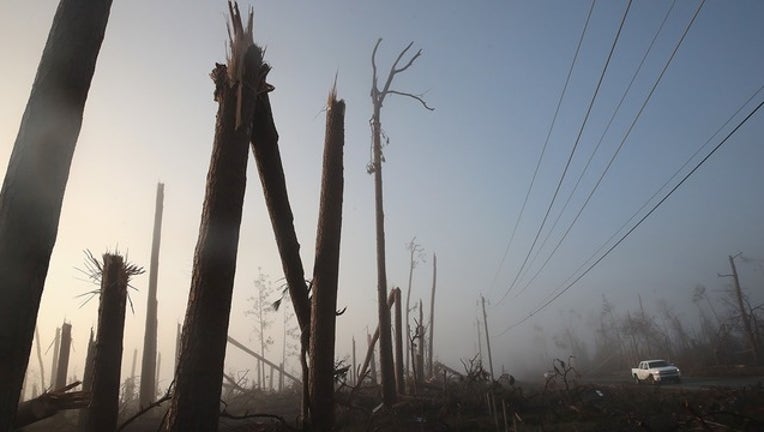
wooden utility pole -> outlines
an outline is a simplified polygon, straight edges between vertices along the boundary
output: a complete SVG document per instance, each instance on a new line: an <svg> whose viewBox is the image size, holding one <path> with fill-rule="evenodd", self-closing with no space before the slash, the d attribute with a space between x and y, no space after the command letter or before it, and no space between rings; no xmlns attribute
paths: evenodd
<svg viewBox="0 0 764 432"><path fill-rule="evenodd" d="M488 329L488 324L487 315L485 307L485 299L481 294L482 308L484 319L485 332L486 342L486 346L488 353L490 373L492 381L494 378L494 373L492 359L492 353L490 343L490 337Z"/></svg>
<svg viewBox="0 0 764 432"><path fill-rule="evenodd" d="M740 312L744 330L746 334L746 338L753 357L754 363L758 365L760 361L759 349L753 328L744 300L734 259L742 254L739 253L733 256L728 256L729 261L732 272L730 275L718 275L721 277L732 277L735 291L735 295Z"/></svg>
<svg viewBox="0 0 764 432"><path fill-rule="evenodd" d="M437 256L433 253L433 278L431 296L429 330L428 357L427 364L428 377L433 375L433 363L434 331L434 318L436 282L437 270Z"/></svg>
<svg viewBox="0 0 764 432"><path fill-rule="evenodd" d="M476 319L477 335L477 344L478 358L481 362L482 364L482 337L480 327L480 323L479 319L480 318Z"/></svg>
<svg viewBox="0 0 764 432"><path fill-rule="evenodd" d="M112 0L61 0L57 8L7 166L0 194L0 286L3 292L0 307L0 360L0 432L13 429L20 391L30 352L41 298L51 255L56 239L63 198L76 144L82 123L83 112L108 19Z"/></svg>
<svg viewBox="0 0 764 432"><path fill-rule="evenodd" d="M404 375L403 361L403 344L402 317L401 296L401 292L400 288L394 288L393 291L394 295L395 309L395 361L396 385L398 394L406 394Z"/></svg>
<svg viewBox="0 0 764 432"><path fill-rule="evenodd" d="M87 419L87 432L112 431L116 429L118 419L121 363L123 351L123 340L127 289L130 275L124 260L121 256L107 253L103 255L97 337L95 348L92 388L92 398Z"/></svg>
<svg viewBox="0 0 764 432"><path fill-rule="evenodd" d="M67 378L69 360L70 356L71 340L71 331L72 327L71 324L64 322L61 328L61 340L56 373L56 379L53 389L59 389L65 387Z"/></svg>
<svg viewBox="0 0 764 432"><path fill-rule="evenodd" d="M214 140L196 249L187 309L182 331L181 354L175 377L175 391L168 411L165 431L182 432L217 432L224 362L232 298L246 178L247 156L257 95L265 90L265 80L269 67L263 63L262 50L254 44L252 33L253 13L249 12L245 27L237 5L229 3L230 17L230 48L227 65L217 64L211 75L215 85L214 99L219 103Z"/></svg>
<svg viewBox="0 0 764 432"><path fill-rule="evenodd" d="M344 183L343 168L345 102L336 98L336 81L327 101L325 141L316 246L312 290L310 348L310 427L316 431L332 431L334 424L334 368L337 298Z"/></svg>
<svg viewBox="0 0 764 432"><path fill-rule="evenodd" d="M397 399L395 384L393 360L393 351L391 335L391 323L389 310L386 306L387 288L384 222L382 175L382 144L381 109L386 96L392 94L411 97L419 101L425 108L430 109L421 97L408 93L392 90L390 86L395 75L408 69L421 54L421 50L411 57L404 66L398 67L399 62L413 44L413 42L400 52L389 73L381 90L379 90L376 61L376 53L381 42L380 38L373 49L371 61L373 73L371 95L373 106L373 112L371 120L372 132L372 150L373 158L368 168L369 173L374 175L375 201L375 216L377 255L377 273L378 311L380 334L380 365L382 384L383 403L388 407L395 403Z"/></svg>
<svg viewBox="0 0 764 432"><path fill-rule="evenodd" d="M149 277L147 300L146 318L141 368L140 396L139 407L148 407L155 399L156 383L154 379L157 370L157 366L155 362L157 349L157 329L158 325L157 310L158 306L157 297L157 287L159 260L159 254L161 239L161 230L163 213L164 183L157 183L151 254L150 258Z"/></svg>

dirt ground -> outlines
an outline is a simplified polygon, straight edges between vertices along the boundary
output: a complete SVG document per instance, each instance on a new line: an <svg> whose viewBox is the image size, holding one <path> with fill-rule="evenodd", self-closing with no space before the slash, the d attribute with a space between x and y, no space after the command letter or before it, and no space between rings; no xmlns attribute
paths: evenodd
<svg viewBox="0 0 764 432"><path fill-rule="evenodd" d="M463 378L431 383L420 389L418 397L407 396L390 409L379 406L378 387L368 386L354 391L347 387L340 388L337 394L336 415L337 431L661 431L764 431L764 382L736 388L713 386L689 389L678 386L638 386L631 384L598 384L582 383L575 379L556 376L544 383L489 383L483 380ZM294 431L299 413L299 393L293 390L288 392L272 393L253 391L232 396L221 407L224 411L219 431ZM77 431L77 412L67 412L22 429L31 432L54 430L58 432ZM157 431L165 410L161 406L140 417L123 430L127 432ZM257 413L265 413L278 417L249 417Z"/></svg>

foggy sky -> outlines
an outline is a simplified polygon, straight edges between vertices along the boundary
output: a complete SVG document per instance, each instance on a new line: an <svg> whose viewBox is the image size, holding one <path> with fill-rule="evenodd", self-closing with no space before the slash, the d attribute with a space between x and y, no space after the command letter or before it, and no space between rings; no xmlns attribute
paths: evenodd
<svg viewBox="0 0 764 432"><path fill-rule="evenodd" d="M535 283L516 297L523 281L498 305L528 250L570 151L626 2L598 2L530 200L504 267L498 268L551 120L590 3L583 1L410 2L394 1L361 6L351 1L255 2L255 41L265 46L275 91L270 95L306 274L311 275L317 215L326 95L338 73L338 95L346 100L345 194L338 307L348 309L338 320L338 358L348 354L352 335L365 347L365 332L375 328L376 288L372 178L365 172L370 153L370 52L377 37L384 37L377 59L382 72L410 40L424 55L395 81L393 88L423 95L435 112L425 111L416 101L390 96L382 111L382 126L391 142L384 148L385 206L389 283L406 289L409 262L405 244L415 235L428 258L415 269L412 299L429 299L432 253L438 253L438 287L436 317L436 357L455 367L473 352L479 295L486 294L493 336L523 317L557 287L648 199L720 125L763 83L764 3L754 0L730 2L708 0L604 182L559 251ZM117 249L148 269L156 181L166 183L159 277L159 345L163 355L160 388L171 380L176 325L185 313L216 112L209 71L225 58L225 1L115 1L87 103L38 320L44 350L63 319L73 324L74 350L69 374L81 376L88 331L96 322L97 302L81 306L76 296L93 288L78 276L86 248L95 254ZM540 347L531 348L539 325L548 336L569 323L572 309L585 335L588 316L598 311L603 293L623 311L636 305L638 292L651 308L661 299L684 309L696 284L704 284L717 296L727 282L716 275L729 272L726 256L742 251L750 260L740 264L741 281L755 304L763 300L764 221L761 186L764 182L764 114L757 114L622 245L554 304L523 325L493 340L496 369L530 364ZM0 160L7 162L57 3L53 0L0 2L0 53L6 60L0 78ZM635 1L552 216L557 214L668 7L668 2ZM254 346L251 320L244 316L259 267L278 284L281 268L254 161L250 157L230 334ZM589 172L549 242L554 243L617 146L695 8L695 1L678 2ZM141 345L148 275L135 278L134 313L127 312L124 371L128 372L133 349ZM225 370L255 368L250 360L231 348ZM280 318L273 325L274 338L280 339ZM268 356L280 356L278 340Z"/></svg>

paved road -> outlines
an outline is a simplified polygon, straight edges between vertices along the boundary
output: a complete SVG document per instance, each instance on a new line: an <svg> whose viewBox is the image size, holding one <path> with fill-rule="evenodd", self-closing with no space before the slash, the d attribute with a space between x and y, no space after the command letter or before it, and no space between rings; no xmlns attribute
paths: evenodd
<svg viewBox="0 0 764 432"><path fill-rule="evenodd" d="M692 377L688 376L682 378L682 382L678 384L672 383L661 384L661 386L666 388L687 389L700 389L708 387L741 387L755 385L758 383L764 383L764 376L740 377ZM623 385L638 386L632 381L625 377L583 377L582 381L602 385ZM642 384L644 387L648 384Z"/></svg>

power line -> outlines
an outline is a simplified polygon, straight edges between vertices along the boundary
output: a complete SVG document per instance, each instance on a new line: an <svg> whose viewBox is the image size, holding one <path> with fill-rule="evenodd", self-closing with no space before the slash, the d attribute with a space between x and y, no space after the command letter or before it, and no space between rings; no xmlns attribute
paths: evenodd
<svg viewBox="0 0 764 432"><path fill-rule="evenodd" d="M613 122L621 107L632 87L656 41L676 4L676 0L673 0L662 20L629 83L621 97L595 147L591 153L583 169L551 227L530 262L529 267L533 265L548 241L566 210L579 186L585 174L588 170L593 160ZM533 282L554 253L558 247L555 248L545 262L528 283L515 296L515 298L521 294ZM521 281L525 274L520 274Z"/></svg>
<svg viewBox="0 0 764 432"><path fill-rule="evenodd" d="M633 232L689 178L693 174L723 145L727 142L729 138L759 110L764 104L763 100L721 141L690 171L686 175L628 231L600 257L590 265L587 269L551 298L525 317L516 323L509 326L497 336L501 336L505 334L510 330L522 324L533 316L547 307L568 290L587 274L618 246Z"/></svg>
<svg viewBox="0 0 764 432"><path fill-rule="evenodd" d="M575 216L551 253L529 283L525 285L521 292L527 288L543 269L560 246L578 220L606 175L609 171L613 163L642 114L645 108L651 99L656 89L674 58L695 20L703 7L705 0L703 0L699 5L683 32L667 61L642 104L634 119L630 125L616 150L611 157L602 173Z"/></svg>
<svg viewBox="0 0 764 432"><path fill-rule="evenodd" d="M585 127L592 110L595 101L599 91L621 33L633 0L629 0L625 11L619 25L615 38L611 47L605 64L592 97L590 101L583 121L567 161L557 185L554 193L541 224L538 229L530 248L521 266L512 282L498 303L500 305L515 285L527 262L537 242L541 232L547 220L555 201L576 150Z"/></svg>
<svg viewBox="0 0 764 432"><path fill-rule="evenodd" d="M523 215L532 189L535 183L540 166L548 145L552 131L556 122L562 102L566 93L574 67L576 63L584 37L586 33L595 4L597 0L592 0L585 23L576 48L562 91L558 100L551 124L548 131L530 183L508 242L499 265L489 288L489 294L496 284L500 272L505 262L512 243L515 237L519 223Z"/></svg>
<svg viewBox="0 0 764 432"><path fill-rule="evenodd" d="M709 138L690 155L680 168L678 168L670 178L665 182L638 208L626 222L622 225L582 264L560 285L563 286L570 281L573 277L599 254L614 239L651 203L673 180L677 178L682 171L689 165L691 161L697 157L700 153L723 129L727 127L732 120L760 93L764 90L764 85L762 85L718 128Z"/></svg>

